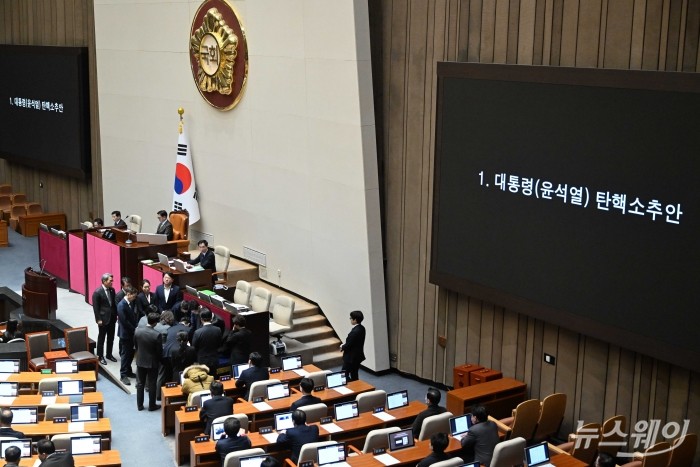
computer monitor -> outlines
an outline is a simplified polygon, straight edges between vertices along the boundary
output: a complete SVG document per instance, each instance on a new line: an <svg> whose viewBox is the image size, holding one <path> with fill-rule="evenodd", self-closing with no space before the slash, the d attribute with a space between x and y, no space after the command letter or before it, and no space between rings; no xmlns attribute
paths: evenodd
<svg viewBox="0 0 700 467"><path fill-rule="evenodd" d="M55 374L69 374L78 372L78 364L77 360L55 360Z"/></svg>
<svg viewBox="0 0 700 467"><path fill-rule="evenodd" d="M546 441L539 443L525 448L525 455L527 463L529 467L544 466L550 463L550 456L548 446Z"/></svg>
<svg viewBox="0 0 700 467"><path fill-rule="evenodd" d="M0 382L0 397L16 397L18 394L18 383L14 382Z"/></svg>
<svg viewBox="0 0 700 467"><path fill-rule="evenodd" d="M70 449L71 454L75 455L98 454L102 452L101 441L101 435L91 435L87 436L79 436L71 438Z"/></svg>
<svg viewBox="0 0 700 467"><path fill-rule="evenodd" d="M236 364L232 365L232 370L233 378L237 380L240 376L240 375L244 370L248 369L250 365L246 363L244 364Z"/></svg>
<svg viewBox="0 0 700 467"><path fill-rule="evenodd" d="M222 438L225 434L224 426L224 422L215 422L217 423L212 423L211 428L212 432L211 433L211 438L213 441L217 441Z"/></svg>
<svg viewBox="0 0 700 467"><path fill-rule="evenodd" d="M260 455L247 456L239 458L240 467L260 467L261 463L269 456L266 454L258 454Z"/></svg>
<svg viewBox="0 0 700 467"><path fill-rule="evenodd" d="M317 458L319 466L328 466L337 463L343 463L346 459L345 444L334 444L332 445L322 446L317 449Z"/></svg>
<svg viewBox="0 0 700 467"><path fill-rule="evenodd" d="M19 359L0 359L0 373L20 373L20 363Z"/></svg>
<svg viewBox="0 0 700 467"><path fill-rule="evenodd" d="M197 295L199 299L208 303L211 303L211 296L207 294L202 291L198 291L198 293Z"/></svg>
<svg viewBox="0 0 700 467"><path fill-rule="evenodd" d="M168 256L162 253L157 253L157 255L159 259L159 263L164 266L168 268L170 268L170 266Z"/></svg>
<svg viewBox="0 0 700 467"><path fill-rule="evenodd" d="M6 449L12 446L16 446L20 449L22 458L32 458L32 440L27 438L21 438L12 440L6 439L0 441L0 452L4 454Z"/></svg>
<svg viewBox="0 0 700 467"><path fill-rule="evenodd" d="M387 395L387 408L390 410L406 406L409 404L408 397L408 390L403 390L397 392L391 393Z"/></svg>
<svg viewBox="0 0 700 467"><path fill-rule="evenodd" d="M284 412L282 413L278 413L274 415L275 419L275 430L279 432L285 430L292 428L294 425L292 418L292 412Z"/></svg>
<svg viewBox="0 0 700 467"><path fill-rule="evenodd" d="M289 385L288 383L281 383L277 384L273 384L266 387L267 393L267 400L273 400L282 398L289 397L290 394Z"/></svg>
<svg viewBox="0 0 700 467"><path fill-rule="evenodd" d="M33 424L37 423L38 407L9 407L13 414L13 419L12 424Z"/></svg>
<svg viewBox="0 0 700 467"><path fill-rule="evenodd" d="M340 421L352 418L359 417L359 412L358 405L357 401L349 401L351 402L339 403L334 405L334 413L336 421Z"/></svg>
<svg viewBox="0 0 700 467"><path fill-rule="evenodd" d="M408 429L388 434L389 450L394 451L414 446L414 439L413 434L411 429Z"/></svg>
<svg viewBox="0 0 700 467"><path fill-rule="evenodd" d="M460 439L467 434L472 425L472 413L462 415L449 418L450 431L452 436L458 439Z"/></svg>
<svg viewBox="0 0 700 467"><path fill-rule="evenodd" d="M64 396L83 395L83 380L61 380L57 382L58 390L58 396Z"/></svg>
<svg viewBox="0 0 700 467"><path fill-rule="evenodd" d="M345 386L347 383L347 374L344 370L339 372L329 373L326 376L326 388L332 388L341 386Z"/></svg>
<svg viewBox="0 0 700 467"><path fill-rule="evenodd" d="M185 287L187 292L192 295L196 297L198 293L198 290L195 288L189 285L186 285Z"/></svg>
<svg viewBox="0 0 700 467"><path fill-rule="evenodd" d="M99 418L98 413L98 404L80 404L78 405L73 405L70 407L71 413L70 422L91 422L98 421Z"/></svg>
<svg viewBox="0 0 700 467"><path fill-rule="evenodd" d="M285 371L294 370L302 368L302 360L301 355L293 355L291 356L284 357L280 360L282 360L282 369Z"/></svg>
<svg viewBox="0 0 700 467"><path fill-rule="evenodd" d="M224 309L224 299L216 296L210 296L211 300L211 303L215 306L221 309Z"/></svg>

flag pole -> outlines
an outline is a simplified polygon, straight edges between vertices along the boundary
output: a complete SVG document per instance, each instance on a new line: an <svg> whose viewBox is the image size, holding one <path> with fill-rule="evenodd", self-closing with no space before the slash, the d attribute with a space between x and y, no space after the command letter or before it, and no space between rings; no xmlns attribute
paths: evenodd
<svg viewBox="0 0 700 467"><path fill-rule="evenodd" d="M178 108L178 112L180 120L179 124L178 129L179 134L182 134L183 130L183 120L184 108L180 107Z"/></svg>

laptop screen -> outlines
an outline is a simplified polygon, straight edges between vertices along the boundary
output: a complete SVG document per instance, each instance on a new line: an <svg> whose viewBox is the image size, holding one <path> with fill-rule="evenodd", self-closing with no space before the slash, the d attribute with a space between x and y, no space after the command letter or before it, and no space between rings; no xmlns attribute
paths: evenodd
<svg viewBox="0 0 700 467"><path fill-rule="evenodd" d="M535 466L549 462L550 458L548 447L546 441L545 441L538 444L525 448L525 451L527 463L529 467Z"/></svg>
<svg viewBox="0 0 700 467"><path fill-rule="evenodd" d="M217 423L212 423L211 429L212 431L211 435L211 439L214 441L218 441L225 433L224 426L224 422L215 422Z"/></svg>
<svg viewBox="0 0 700 467"><path fill-rule="evenodd" d="M407 389L402 391L395 392L387 395L387 406L389 410L390 410L406 406L408 405L408 393Z"/></svg>
<svg viewBox="0 0 700 467"><path fill-rule="evenodd" d="M331 464L338 462L344 462L346 458L345 445L343 444L335 444L331 445L323 446L317 449L318 461L318 465L321 466Z"/></svg>
<svg viewBox="0 0 700 467"><path fill-rule="evenodd" d="M358 404L355 400L350 402L334 404L335 421L341 421L347 419L354 418L359 416Z"/></svg>
<svg viewBox="0 0 700 467"><path fill-rule="evenodd" d="M239 459L240 467L259 467L263 461L268 457L266 453L265 455L257 455L242 457Z"/></svg>
<svg viewBox="0 0 700 467"><path fill-rule="evenodd" d="M16 446L20 449L22 458L32 458L32 451L31 447L32 443L31 439L15 439L13 440L4 440L0 441L0 451L4 454L6 449L12 446Z"/></svg>
<svg viewBox="0 0 700 467"><path fill-rule="evenodd" d="M78 373L78 364L77 360L56 360L55 363L55 374L63 374Z"/></svg>
<svg viewBox="0 0 700 467"><path fill-rule="evenodd" d="M277 384L268 385L266 389L267 391L267 400L273 400L282 398L289 397L290 393L289 387L288 383L281 383Z"/></svg>
<svg viewBox="0 0 700 467"><path fill-rule="evenodd" d="M234 379L238 379L243 371L249 368L249 364L239 364L235 365L232 365L232 372Z"/></svg>
<svg viewBox="0 0 700 467"><path fill-rule="evenodd" d="M332 388L346 385L347 382L346 373L347 372L341 371L340 372L330 373L326 375L327 381L326 388Z"/></svg>
<svg viewBox="0 0 700 467"><path fill-rule="evenodd" d="M170 267L169 262L168 256L162 253L157 253L159 260L160 264L169 268Z"/></svg>
<svg viewBox="0 0 700 467"><path fill-rule="evenodd" d="M451 434L454 436L463 434L469 431L472 425L471 418L471 413L459 416L449 418L449 421Z"/></svg>
<svg viewBox="0 0 700 467"><path fill-rule="evenodd" d="M58 381L58 396L83 395L83 380L64 380L62 381Z"/></svg>
<svg viewBox="0 0 700 467"><path fill-rule="evenodd" d="M279 432L285 430L292 428L294 426L292 418L292 412L286 412L280 413L275 414L275 430Z"/></svg>
<svg viewBox="0 0 700 467"><path fill-rule="evenodd" d="M389 448L391 451L395 451L409 447L414 446L414 441L413 434L411 429L406 429L408 430L404 430L388 434Z"/></svg>
<svg viewBox="0 0 700 467"><path fill-rule="evenodd" d="M293 370L298 369L302 367L302 360L301 355L292 355L294 356L282 357L282 367L284 371Z"/></svg>
<svg viewBox="0 0 700 467"><path fill-rule="evenodd" d="M89 436L79 436L71 438L71 449L70 451L72 455L97 454L101 453L101 435L91 435Z"/></svg>
<svg viewBox="0 0 700 467"><path fill-rule="evenodd" d="M71 422L92 422L98 420L98 404L80 404L78 405L73 405L70 407L71 411Z"/></svg>
<svg viewBox="0 0 700 467"><path fill-rule="evenodd" d="M7 397L12 397L17 396L18 392L18 383L14 382L0 382L0 396Z"/></svg>
<svg viewBox="0 0 700 467"><path fill-rule="evenodd" d="M211 393L207 393L209 394L202 394L200 397L200 408L203 407L205 402L211 399L212 399L212 397Z"/></svg>
<svg viewBox="0 0 700 467"><path fill-rule="evenodd" d="M0 373L20 373L20 363L19 359L2 359L0 362Z"/></svg>
<svg viewBox="0 0 700 467"><path fill-rule="evenodd" d="M10 409L13 413L13 417L12 424L32 424L37 423L37 417L38 407L10 407Z"/></svg>

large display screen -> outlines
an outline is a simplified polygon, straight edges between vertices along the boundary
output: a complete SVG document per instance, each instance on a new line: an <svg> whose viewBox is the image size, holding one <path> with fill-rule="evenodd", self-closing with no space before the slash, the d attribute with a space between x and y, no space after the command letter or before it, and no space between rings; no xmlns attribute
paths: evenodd
<svg viewBox="0 0 700 467"><path fill-rule="evenodd" d="M433 222L430 282L700 372L700 340L697 336L700 293L696 290L700 277L700 199L696 186L700 165L700 74L449 63L438 64L438 80Z"/></svg>
<svg viewBox="0 0 700 467"><path fill-rule="evenodd" d="M0 121L3 127L0 142L0 157L9 161L26 165L38 170L53 171L64 175L81 178L90 177L90 162L89 87L87 49L78 47L59 47L0 45Z"/></svg>

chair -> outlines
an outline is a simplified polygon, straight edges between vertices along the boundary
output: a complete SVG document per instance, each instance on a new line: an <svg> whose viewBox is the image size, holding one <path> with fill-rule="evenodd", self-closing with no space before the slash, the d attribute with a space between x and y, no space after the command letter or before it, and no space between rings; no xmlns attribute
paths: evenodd
<svg viewBox="0 0 700 467"><path fill-rule="evenodd" d="M231 417L237 418L240 423L240 427L247 432L249 425L249 420L247 415L242 413L243 414L236 414L221 416L216 418L212 421L212 425L215 423L223 422L227 419Z"/></svg>
<svg viewBox="0 0 700 467"><path fill-rule="evenodd" d="M454 467L459 466L464 464L464 460L463 459L459 457L455 457L447 460L431 464L431 467Z"/></svg>
<svg viewBox="0 0 700 467"><path fill-rule="evenodd" d="M322 371L312 372L308 373L306 377L312 379L314 382L314 386L326 386L326 375L332 371L328 370L320 370Z"/></svg>
<svg viewBox="0 0 700 467"><path fill-rule="evenodd" d="M50 333L47 331L38 331L40 332L29 333L25 334L25 341L27 357L28 369L31 371L38 371L46 367L44 357L44 353L50 351Z"/></svg>
<svg viewBox="0 0 700 467"><path fill-rule="evenodd" d="M185 209L183 211L171 211L169 215L169 220L173 228L173 239L168 243L177 243L177 248L179 254L189 250L188 230L189 226L189 214Z"/></svg>
<svg viewBox="0 0 700 467"><path fill-rule="evenodd" d="M625 436L626 438L627 418L623 415L616 415L605 420L601 430L602 436L601 440L597 451L608 454L614 458L617 457L620 447L626 444Z"/></svg>
<svg viewBox="0 0 700 467"><path fill-rule="evenodd" d="M256 287L252 294L250 298L250 309L254 312L262 312L270 310L271 294L269 290L263 287Z"/></svg>
<svg viewBox="0 0 700 467"><path fill-rule="evenodd" d="M215 267L215 271L212 276L216 283L226 284L228 277L228 269L231 257L229 248L221 245L214 246Z"/></svg>
<svg viewBox="0 0 700 467"><path fill-rule="evenodd" d="M87 365L94 366L95 375L97 376L99 369L99 360L97 356L89 351L88 328L86 327L78 327L76 328L68 328L64 330L64 334L66 350L71 359L77 360L78 366L83 365Z"/></svg>
<svg viewBox="0 0 700 467"><path fill-rule="evenodd" d="M666 467L669 465L669 461L671 457L671 448L669 442L660 442L645 450L645 452L639 456L641 458L623 465L620 467Z"/></svg>
<svg viewBox="0 0 700 467"><path fill-rule="evenodd" d="M142 217L138 215L131 215L129 220L130 220L128 227L129 229L130 230L134 232L139 233L141 232L142 224Z"/></svg>
<svg viewBox="0 0 700 467"><path fill-rule="evenodd" d="M533 441L542 441L557 435L564 417L564 413L566 408L566 394L560 393L555 393L544 398L542 402L540 415L535 432L533 437Z"/></svg>
<svg viewBox="0 0 700 467"><path fill-rule="evenodd" d="M371 453L374 449L381 448L389 448L388 435L401 430L401 427L390 427L386 428L372 430L367 434L363 448L361 452L364 453Z"/></svg>
<svg viewBox="0 0 700 467"><path fill-rule="evenodd" d="M250 387L249 396L248 400L251 402L257 397L261 397L265 398L267 394L266 393L266 386L274 384L279 384L281 380L275 379L268 379L270 380L259 381L252 383Z"/></svg>
<svg viewBox="0 0 700 467"><path fill-rule="evenodd" d="M598 451L598 446L601 440L601 425L597 423L591 423L580 426L575 433L568 435L569 442L555 446L560 450L589 465L593 462Z"/></svg>
<svg viewBox="0 0 700 467"><path fill-rule="evenodd" d="M0 184L0 195L10 195L12 192L12 188L10 184Z"/></svg>
<svg viewBox="0 0 700 467"><path fill-rule="evenodd" d="M58 403L56 404L51 404L47 405L45 410L44 421L51 421L55 418L60 417L65 417L70 421L71 413L71 404L66 404Z"/></svg>
<svg viewBox="0 0 700 467"><path fill-rule="evenodd" d="M223 463L223 467L240 467L240 458L248 456L256 455L261 454L265 454L264 450L260 448L253 448L239 451L235 451L227 454L225 458Z"/></svg>
<svg viewBox="0 0 700 467"><path fill-rule="evenodd" d="M43 213L43 210L40 203L32 202L31 203L27 203L26 206L27 214L30 215L35 214L39 214Z"/></svg>
<svg viewBox="0 0 700 467"><path fill-rule="evenodd" d="M196 391L189 394L187 402L188 407L189 406L195 406L200 407L201 405L201 397L204 395L208 395L210 394L210 390L206 390Z"/></svg>
<svg viewBox="0 0 700 467"><path fill-rule="evenodd" d="M271 319L269 323L269 334L276 337L280 340L285 332L291 331L293 328L293 314L295 306L295 302L290 297L284 296L276 296L270 309L271 315Z"/></svg>
<svg viewBox="0 0 700 467"><path fill-rule="evenodd" d="M339 443L336 441L323 441L319 442L316 442L304 444L301 448L297 465L299 465L303 462L310 461L316 462L317 458L317 449L320 447Z"/></svg>
<svg viewBox="0 0 700 467"><path fill-rule="evenodd" d="M248 281L239 280L236 284L235 293L234 291L233 301L235 304L247 306L249 305L252 287Z"/></svg>
<svg viewBox="0 0 700 467"><path fill-rule="evenodd" d="M65 433L61 434L57 434L51 437L51 441L54 443L55 450L65 450L70 451L71 447L71 438L75 437L88 436L91 434L89 433Z"/></svg>
<svg viewBox="0 0 700 467"><path fill-rule="evenodd" d="M10 226L13 230L17 231L19 224L19 217L27 215L25 204L14 204L11 208L9 222Z"/></svg>
<svg viewBox="0 0 700 467"><path fill-rule="evenodd" d="M358 404L358 410L360 413L373 411L374 408L379 406L384 407L386 406L386 391L382 390L375 390L361 393L356 396L356 400Z"/></svg>
<svg viewBox="0 0 700 467"><path fill-rule="evenodd" d="M505 440L520 437L527 440L531 439L534 434L540 414L541 405L539 399L532 399L520 403L513 411L513 416L506 419L500 420L501 424L509 426L505 434Z"/></svg>
<svg viewBox="0 0 700 467"><path fill-rule="evenodd" d="M81 225L89 229L93 228L93 223L89 221L83 221L85 222L81 222Z"/></svg>
<svg viewBox="0 0 700 467"><path fill-rule="evenodd" d="M495 448L490 466L493 467L511 467L515 465L522 465L523 461L523 455L526 444L526 440L521 437L517 437L498 443Z"/></svg>
<svg viewBox="0 0 700 467"><path fill-rule="evenodd" d="M424 419L421 428L418 438L420 441L429 440L432 435L439 432L446 433L450 433L449 420L453 415L450 411L443 412L445 413L429 416Z"/></svg>
<svg viewBox="0 0 700 467"><path fill-rule="evenodd" d="M18 205L20 204L25 205L27 202L26 195L21 193L16 193L12 195L11 196L12 204L14 205Z"/></svg>
<svg viewBox="0 0 700 467"><path fill-rule="evenodd" d="M0 195L0 216L2 219L9 218L10 212L12 207L11 196L2 194L4 195Z"/></svg>
<svg viewBox="0 0 700 467"><path fill-rule="evenodd" d="M318 404L313 404L299 407L298 409L306 413L306 419L307 423L311 423L320 422L321 418L322 418L328 415L328 406L324 403L316 403Z"/></svg>
<svg viewBox="0 0 700 467"><path fill-rule="evenodd" d="M698 439L697 434L689 433L674 440L671 446L671 455L668 467L691 467L697 446Z"/></svg>
<svg viewBox="0 0 700 467"><path fill-rule="evenodd" d="M67 377L52 377L50 378L44 378L39 381L38 390L39 395L44 391L53 391L56 395L58 392L58 381L65 381L71 379Z"/></svg>

